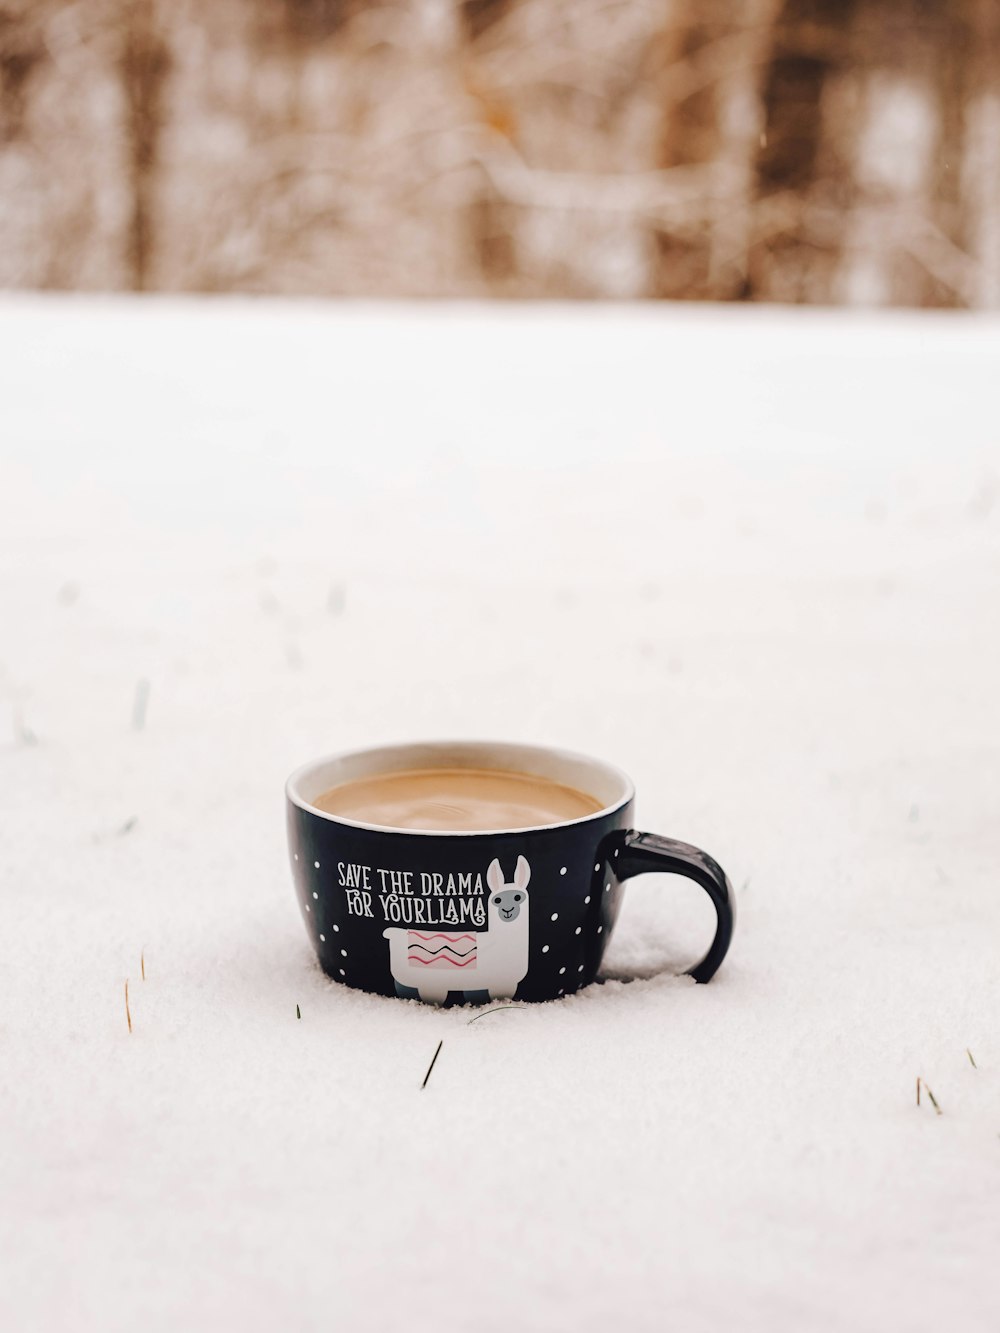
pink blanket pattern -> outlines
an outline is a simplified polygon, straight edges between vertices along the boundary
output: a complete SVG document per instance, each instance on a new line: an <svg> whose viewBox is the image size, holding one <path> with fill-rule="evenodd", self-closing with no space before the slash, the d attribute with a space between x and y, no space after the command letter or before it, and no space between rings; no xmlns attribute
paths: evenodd
<svg viewBox="0 0 1000 1333"><path fill-rule="evenodd" d="M469 933L458 935L451 933L440 933L430 934L410 929L407 933L407 959L409 963L432 969L473 971L477 966L477 940L475 934Z"/></svg>

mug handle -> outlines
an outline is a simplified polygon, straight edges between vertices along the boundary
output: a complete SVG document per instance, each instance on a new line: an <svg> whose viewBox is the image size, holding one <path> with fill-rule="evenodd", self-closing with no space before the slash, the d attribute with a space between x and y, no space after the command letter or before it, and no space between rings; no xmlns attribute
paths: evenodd
<svg viewBox="0 0 1000 1333"><path fill-rule="evenodd" d="M710 897L716 910L717 926L713 941L705 957L687 972L696 982L707 983L714 975L729 949L735 922L735 899L731 884L721 867L711 856L694 846L658 835L631 830L625 833L617 868L617 876L621 881L646 872L671 873L687 876L701 886Z"/></svg>

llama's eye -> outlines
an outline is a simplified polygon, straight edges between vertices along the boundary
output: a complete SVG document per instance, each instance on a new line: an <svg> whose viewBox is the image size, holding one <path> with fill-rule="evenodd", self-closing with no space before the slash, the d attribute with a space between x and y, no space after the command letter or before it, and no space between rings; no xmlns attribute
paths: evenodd
<svg viewBox="0 0 1000 1333"><path fill-rule="evenodd" d="M501 897L497 897L493 900L495 905L500 905L501 901Z"/></svg>
<svg viewBox="0 0 1000 1333"><path fill-rule="evenodd" d="M521 900L521 894L518 893L514 895L514 901L516 902L520 902Z"/></svg>

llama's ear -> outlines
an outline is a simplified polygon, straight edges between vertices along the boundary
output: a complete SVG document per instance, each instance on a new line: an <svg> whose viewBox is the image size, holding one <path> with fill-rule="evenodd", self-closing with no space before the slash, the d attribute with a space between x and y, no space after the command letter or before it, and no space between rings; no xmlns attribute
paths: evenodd
<svg viewBox="0 0 1000 1333"><path fill-rule="evenodd" d="M529 882L530 876L530 867L528 862L523 855L519 855L516 867L513 882L516 889L525 890Z"/></svg>
<svg viewBox="0 0 1000 1333"><path fill-rule="evenodd" d="M487 883L492 893L497 893L503 890L504 886L504 876L497 858L490 863L487 873Z"/></svg>

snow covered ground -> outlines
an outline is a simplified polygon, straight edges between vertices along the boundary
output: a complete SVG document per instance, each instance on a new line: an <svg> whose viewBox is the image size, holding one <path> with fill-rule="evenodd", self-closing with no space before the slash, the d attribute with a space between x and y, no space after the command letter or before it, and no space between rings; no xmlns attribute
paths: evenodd
<svg viewBox="0 0 1000 1333"><path fill-rule="evenodd" d="M448 308L8 298L0 305L0 1323L7 1330L540 1330L994 1332L1000 1321L1000 703L1000 323L964 318L653 308ZM282 780L301 761L338 748L420 736L486 736L551 742L607 756L638 782L640 826L698 842L721 860L739 891L740 923L730 959L707 988L676 976L711 930L711 909L692 885L660 876L633 883L602 984L561 1002L483 1018L366 996L331 984L317 969L294 905L284 846ZM914 1101L919 1074L942 1109Z"/></svg>

